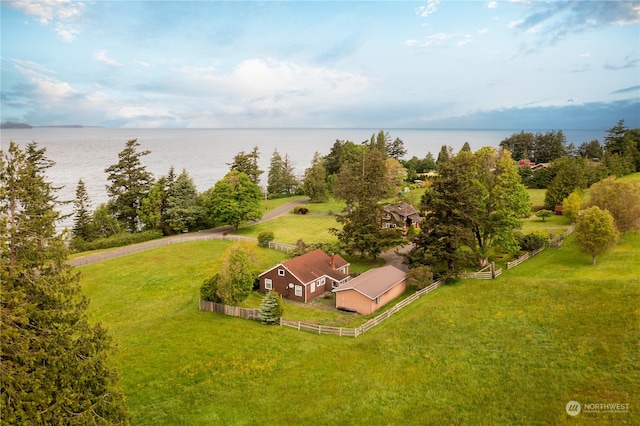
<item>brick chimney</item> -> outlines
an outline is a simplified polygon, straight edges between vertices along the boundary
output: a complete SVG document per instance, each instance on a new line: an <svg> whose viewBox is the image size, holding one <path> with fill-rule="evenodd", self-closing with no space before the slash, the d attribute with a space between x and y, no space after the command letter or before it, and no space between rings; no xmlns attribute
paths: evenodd
<svg viewBox="0 0 640 426"><path fill-rule="evenodd" d="M332 254L330 258L330 266L332 270L334 270L336 269L335 264L335 254Z"/></svg>

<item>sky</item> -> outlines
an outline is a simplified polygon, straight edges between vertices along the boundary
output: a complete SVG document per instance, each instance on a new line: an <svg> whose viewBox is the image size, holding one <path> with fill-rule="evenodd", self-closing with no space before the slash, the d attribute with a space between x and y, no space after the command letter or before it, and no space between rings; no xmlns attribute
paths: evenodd
<svg viewBox="0 0 640 426"><path fill-rule="evenodd" d="M444 0L412 1L111 1L1 0L1 122L25 122L32 125L84 125L139 128L233 128L292 127L518 129L609 129L623 118L628 128L640 127L640 1L448 1Z"/></svg>

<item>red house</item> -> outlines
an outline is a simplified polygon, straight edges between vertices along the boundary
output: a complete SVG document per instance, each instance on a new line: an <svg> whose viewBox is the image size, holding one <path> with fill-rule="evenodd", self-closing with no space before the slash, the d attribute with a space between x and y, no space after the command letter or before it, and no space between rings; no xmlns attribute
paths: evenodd
<svg viewBox="0 0 640 426"><path fill-rule="evenodd" d="M289 299L305 303L326 292L338 287L349 279L349 263L339 255L328 255L320 249L302 255L285 261L262 273L259 277L259 283L260 291L264 292L272 290Z"/></svg>

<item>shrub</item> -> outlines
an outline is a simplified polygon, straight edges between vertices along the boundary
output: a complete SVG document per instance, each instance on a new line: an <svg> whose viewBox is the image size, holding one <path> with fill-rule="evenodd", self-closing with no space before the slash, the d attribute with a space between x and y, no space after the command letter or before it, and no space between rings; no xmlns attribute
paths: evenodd
<svg viewBox="0 0 640 426"><path fill-rule="evenodd" d="M77 252L85 251L105 249L139 243L163 237L162 231L156 230L150 230L137 233L130 233L126 232L118 234L105 238L101 238L91 241L85 241L81 239L75 239L71 242L73 247Z"/></svg>
<svg viewBox="0 0 640 426"><path fill-rule="evenodd" d="M433 272L429 266L421 266L410 269L407 275L407 283L408 287L413 288L419 290L424 288L431 284L433 280Z"/></svg>
<svg viewBox="0 0 640 426"><path fill-rule="evenodd" d="M549 235L542 231L532 231L531 233L525 234L519 233L515 236L518 243L522 251L531 251L536 250L543 247L549 243L550 239Z"/></svg>
<svg viewBox="0 0 640 426"><path fill-rule="evenodd" d="M219 274L216 274L211 277L205 280L202 285L200 289L200 296L201 300L209 301L214 302L220 303L222 301L217 294L217 291L219 279Z"/></svg>
<svg viewBox="0 0 640 426"><path fill-rule="evenodd" d="M547 220L546 219L547 217L551 217L553 214L553 212L549 210L545 209L544 209L536 212L536 216L542 219L543 222Z"/></svg>
<svg viewBox="0 0 640 426"><path fill-rule="evenodd" d="M274 233L271 231L264 231L259 233L257 237L258 241L258 245L262 247L267 247L268 243L274 240Z"/></svg>
<svg viewBox="0 0 640 426"><path fill-rule="evenodd" d="M282 316L284 311L284 304L282 301L281 297L278 293L273 291L269 291L264 297L260 307L260 317L263 324L272 325L277 324Z"/></svg>

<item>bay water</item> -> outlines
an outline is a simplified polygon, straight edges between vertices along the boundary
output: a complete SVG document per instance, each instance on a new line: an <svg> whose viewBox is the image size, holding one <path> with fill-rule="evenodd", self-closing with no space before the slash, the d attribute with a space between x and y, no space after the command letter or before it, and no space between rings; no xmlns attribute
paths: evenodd
<svg viewBox="0 0 640 426"><path fill-rule="evenodd" d="M2 150L6 150L11 140L23 147L35 140L40 148L46 148L46 156L56 163L48 172L48 178L55 186L62 187L58 192L59 201L73 201L79 179L83 179L94 208L108 200L105 186L109 183L104 169L119 162L118 153L123 150L128 139L137 139L140 144L139 151L150 150L150 154L141 158L142 164L157 178L167 174L172 165L177 175L184 169L188 172L200 192L210 188L227 173L235 155L242 151L248 153L257 145L260 154L259 165L264 172L260 183L265 187L271 158L276 149L284 159L285 153L291 159L299 176L308 168L315 153L328 154L336 140L348 140L358 143L369 140L380 129L327 129L170 129L85 128L57 128L40 127L29 129L2 129L0 135ZM386 129L392 139L401 138L407 151L406 159L416 156L423 159L429 151L436 157L442 145L451 146L455 153L468 141L473 151L485 146L497 147L502 140L521 131L509 129L477 130ZM578 145L596 139L603 141L605 130L563 130L568 142ZM60 205L60 211L65 215L73 212L73 204ZM72 218L67 218L60 226L72 227ZM548 130L525 130L544 133Z"/></svg>

